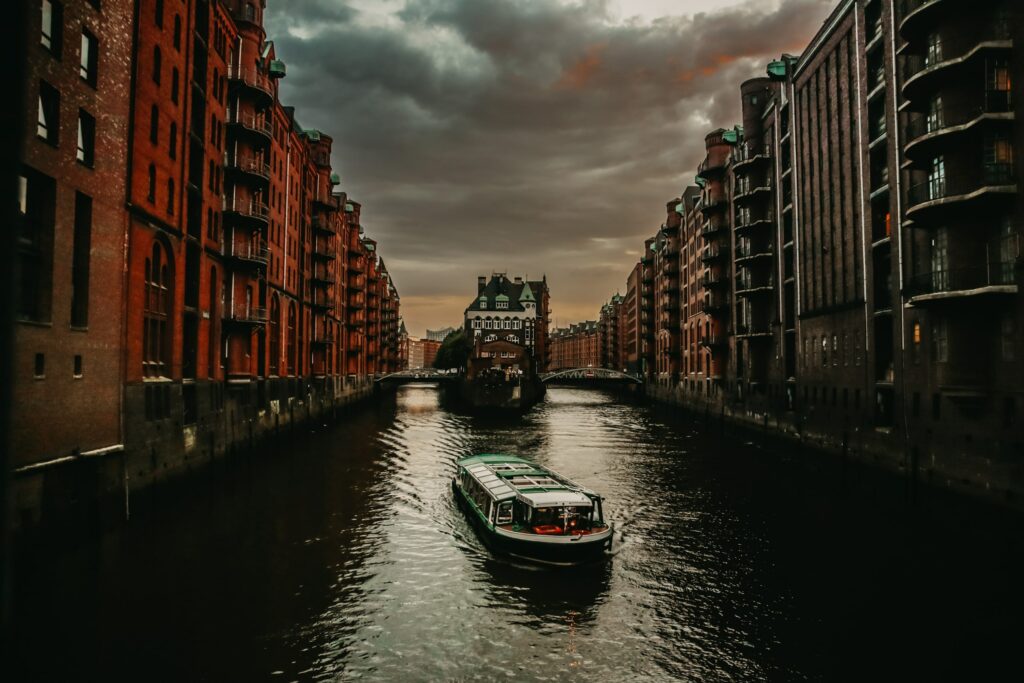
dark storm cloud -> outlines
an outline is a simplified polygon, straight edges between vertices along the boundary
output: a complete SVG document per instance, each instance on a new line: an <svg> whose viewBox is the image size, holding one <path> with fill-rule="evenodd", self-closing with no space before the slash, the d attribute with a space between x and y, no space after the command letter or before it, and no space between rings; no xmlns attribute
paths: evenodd
<svg viewBox="0 0 1024 683"><path fill-rule="evenodd" d="M560 320L596 315L598 305L622 285L644 237L653 233L664 217L664 204L692 180L707 130L738 122L740 81L762 73L768 58L802 49L833 4L833 0L784 0L768 11L760 1L723 11L642 23L613 21L604 2L593 0L570 4L547 0L409 0L389 15L367 15L338 0L270 0L268 30L290 71L281 90L304 125L320 127L335 136L335 167L342 173L343 187L364 204L365 221L396 279L412 333L458 319L479 274L495 269L538 276L547 273Z"/></svg>

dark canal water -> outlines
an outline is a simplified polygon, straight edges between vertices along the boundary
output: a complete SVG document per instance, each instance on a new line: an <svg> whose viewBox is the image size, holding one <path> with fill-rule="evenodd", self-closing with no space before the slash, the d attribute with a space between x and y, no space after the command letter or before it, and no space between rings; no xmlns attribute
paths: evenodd
<svg viewBox="0 0 1024 683"><path fill-rule="evenodd" d="M228 474L202 475L169 493L127 527L59 549L37 542L21 549L17 569L13 677L6 680L380 680L384 681L557 680L1005 680L999 671L1020 671L1024 649L1022 523L1011 513L925 491L910 505L901 481L831 459L762 445L650 407L625 404L602 392L557 388L522 421L493 422L444 411L432 386L400 388L395 402L361 412L340 426L294 437L274 454L235 463ZM493 556L480 544L455 504L449 484L456 457L479 452L514 452L534 459L606 495L606 513L617 526L614 555L601 564L567 570L524 566Z"/></svg>

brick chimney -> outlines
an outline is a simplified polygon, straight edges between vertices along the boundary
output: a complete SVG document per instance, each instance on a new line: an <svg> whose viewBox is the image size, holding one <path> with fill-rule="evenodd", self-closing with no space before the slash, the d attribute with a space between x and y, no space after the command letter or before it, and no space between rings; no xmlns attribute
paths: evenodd
<svg viewBox="0 0 1024 683"><path fill-rule="evenodd" d="M478 276L478 295L482 294L486 286L486 280L487 280L485 276Z"/></svg>

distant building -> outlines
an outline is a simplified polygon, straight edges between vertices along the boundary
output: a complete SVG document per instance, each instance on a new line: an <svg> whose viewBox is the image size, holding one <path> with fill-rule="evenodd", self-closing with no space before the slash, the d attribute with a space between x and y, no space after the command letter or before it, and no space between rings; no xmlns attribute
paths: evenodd
<svg viewBox="0 0 1024 683"><path fill-rule="evenodd" d="M410 337L408 340L408 369L412 370L432 367L442 342L433 340Z"/></svg>
<svg viewBox="0 0 1024 683"><path fill-rule="evenodd" d="M576 368L601 367L600 338L599 325L597 321L586 321L574 324L567 328L559 328L553 331L551 337L551 362L548 370L554 372L561 370Z"/></svg>
<svg viewBox="0 0 1024 683"><path fill-rule="evenodd" d="M545 278L540 281L526 281L520 277L510 279L504 273L493 273L489 279L483 276L479 276L477 296L465 311L464 330L477 346L499 341L521 346L532 356L538 371L542 371L548 366L548 345L547 332L549 293Z"/></svg>
<svg viewBox="0 0 1024 683"><path fill-rule="evenodd" d="M426 337L427 340L442 342L451 334L457 331L457 329L449 326L438 330L427 330Z"/></svg>

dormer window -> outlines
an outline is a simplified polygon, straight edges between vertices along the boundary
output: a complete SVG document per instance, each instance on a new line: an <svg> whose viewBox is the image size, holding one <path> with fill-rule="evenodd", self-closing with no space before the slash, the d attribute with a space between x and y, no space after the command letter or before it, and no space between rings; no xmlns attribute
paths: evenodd
<svg viewBox="0 0 1024 683"><path fill-rule="evenodd" d="M482 311L487 309L487 301L486 297L480 297L479 300L479 307Z"/></svg>
<svg viewBox="0 0 1024 683"><path fill-rule="evenodd" d="M499 309L508 309L509 305L510 304L506 301L497 301L496 304L496 308Z"/></svg>

